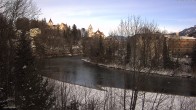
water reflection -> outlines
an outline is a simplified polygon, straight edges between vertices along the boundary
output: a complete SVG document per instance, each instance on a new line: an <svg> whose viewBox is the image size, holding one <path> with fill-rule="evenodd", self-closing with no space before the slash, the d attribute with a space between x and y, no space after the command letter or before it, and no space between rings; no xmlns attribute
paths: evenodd
<svg viewBox="0 0 196 110"><path fill-rule="evenodd" d="M196 80L194 79L182 78L176 78L164 76L148 74L140 73L141 74L135 73L135 74L130 72L119 70L108 68L101 67L84 62L80 60L80 57L63 57L59 58L55 58L47 59L45 61L45 65L43 69L43 72L45 76L58 80L63 81L74 84L95 88L97 87L97 85L109 87L122 88L131 89L136 88L141 91L157 92L173 94L179 95L196 96Z"/></svg>

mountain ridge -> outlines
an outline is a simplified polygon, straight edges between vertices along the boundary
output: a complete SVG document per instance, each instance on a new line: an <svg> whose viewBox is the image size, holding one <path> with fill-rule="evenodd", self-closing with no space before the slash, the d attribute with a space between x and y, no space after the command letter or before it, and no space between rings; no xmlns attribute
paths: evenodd
<svg viewBox="0 0 196 110"><path fill-rule="evenodd" d="M192 26L194 27L187 28L179 32L179 36L188 36L193 37L191 36L196 37L196 25Z"/></svg>

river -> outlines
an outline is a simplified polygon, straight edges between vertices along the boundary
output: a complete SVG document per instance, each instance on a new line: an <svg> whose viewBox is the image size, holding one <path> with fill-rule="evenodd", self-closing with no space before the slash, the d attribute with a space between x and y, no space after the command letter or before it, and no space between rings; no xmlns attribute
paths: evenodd
<svg viewBox="0 0 196 110"><path fill-rule="evenodd" d="M50 58L45 60L44 62L45 62L44 66L42 70L43 75L50 78L69 83L84 86L91 88L104 87L108 87L132 89L134 88L140 91L153 92L163 93L176 95L191 96L196 96L196 79L191 78L187 78L173 77L160 75L143 73L134 73L129 71L119 70L112 68L101 67L96 65L85 62L81 60L80 61L81 57L59 57L55 58Z"/></svg>

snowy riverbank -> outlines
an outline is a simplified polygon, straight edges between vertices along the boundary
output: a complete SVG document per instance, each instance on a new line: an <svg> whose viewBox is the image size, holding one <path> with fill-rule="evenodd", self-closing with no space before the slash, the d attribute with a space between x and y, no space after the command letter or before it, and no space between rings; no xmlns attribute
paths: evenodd
<svg viewBox="0 0 196 110"><path fill-rule="evenodd" d="M123 110L124 108L129 109L131 105L130 105L133 94L131 93L135 92L131 90L127 90L116 88L106 87L96 86L99 88L90 88L72 84L67 83L51 79L49 79L50 84L55 85L55 89L56 103L52 110L54 110L66 107L73 107L74 103L79 110L87 110L91 109L98 110ZM166 110L170 109L179 110L195 110L196 106L196 98L194 97L171 95L159 93L148 92L142 91L138 91L137 95L137 99L135 99L136 103L136 110L143 110L141 109L148 110Z"/></svg>
<svg viewBox="0 0 196 110"><path fill-rule="evenodd" d="M161 69L157 70L149 68L143 68L139 70L135 69L135 70L129 66L125 66L114 64L109 64L97 63L99 64L90 61L89 59L83 59L85 58L81 59L82 61L87 62L92 64L96 64L96 65L105 67L109 68L113 68L118 69L130 71L138 71L144 73L156 74L163 75L172 76L170 77L175 76L180 77L191 78L195 78L196 76L196 75L191 73L187 72L188 68L190 71L190 67L186 65L182 65L183 68L181 68L185 70L183 71L178 70L180 69L173 70L165 69Z"/></svg>

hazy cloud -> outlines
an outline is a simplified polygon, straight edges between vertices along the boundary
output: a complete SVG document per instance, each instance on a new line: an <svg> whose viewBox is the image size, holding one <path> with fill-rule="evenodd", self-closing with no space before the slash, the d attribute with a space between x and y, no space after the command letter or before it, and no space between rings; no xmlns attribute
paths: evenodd
<svg viewBox="0 0 196 110"><path fill-rule="evenodd" d="M97 27L99 26L100 30L104 27L104 32L108 32L109 30L109 26L112 25L110 26L118 25L121 19L125 19L126 18L130 15L138 15L142 17L150 20L154 20L160 26L165 27L167 30L167 26L174 27L173 30L186 28L185 26L193 25L196 24L195 20L196 16L196 6L195 8L196 1L172 0L174 1L166 0L162 1L154 0L118 0L99 0L95 1L85 0L80 1L78 0L35 0L40 8L42 9L42 13L44 13L39 17L44 18L42 17L48 18L46 19L52 18L55 23L65 22L71 25L74 23L79 27L83 27L87 28L90 24L94 24L96 28ZM181 24L179 28L179 22L181 22L182 26ZM105 28L106 26L108 29Z"/></svg>

